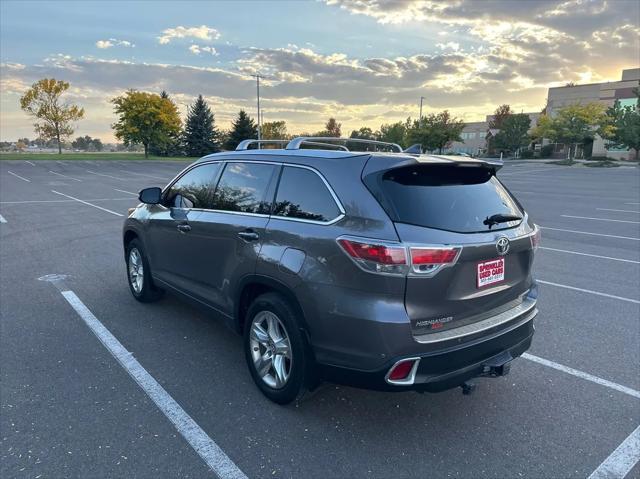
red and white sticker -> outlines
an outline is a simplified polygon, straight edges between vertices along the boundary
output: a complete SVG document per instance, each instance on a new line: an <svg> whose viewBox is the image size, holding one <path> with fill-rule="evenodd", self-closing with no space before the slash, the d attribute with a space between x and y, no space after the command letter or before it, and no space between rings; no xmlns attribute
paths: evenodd
<svg viewBox="0 0 640 479"><path fill-rule="evenodd" d="M505 267L504 258L499 258L494 260L484 262L477 264L477 287L481 288L486 286L504 281Z"/></svg>

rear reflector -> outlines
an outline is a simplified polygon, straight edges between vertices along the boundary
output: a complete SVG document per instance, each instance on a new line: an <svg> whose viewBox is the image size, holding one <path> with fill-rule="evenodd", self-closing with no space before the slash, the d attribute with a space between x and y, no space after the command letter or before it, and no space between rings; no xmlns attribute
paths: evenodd
<svg viewBox="0 0 640 479"><path fill-rule="evenodd" d="M344 239L339 239L338 242L349 255L353 258L365 260L386 265L402 265L406 264L406 257L405 248L400 246L396 247L378 244L365 243Z"/></svg>
<svg viewBox="0 0 640 479"><path fill-rule="evenodd" d="M535 227L535 232L531 236L530 235L532 248L535 250L537 249L541 241L541 232L540 228L536 225L534 225Z"/></svg>
<svg viewBox="0 0 640 479"><path fill-rule="evenodd" d="M413 378L411 377L413 372L414 367L419 359L408 359L397 363L392 367L387 376L387 381L392 383L395 382L403 382L408 381L413 382Z"/></svg>
<svg viewBox="0 0 640 479"><path fill-rule="evenodd" d="M423 248L411 248L411 254L412 264L416 265L433 264L446 264L454 261L458 253L459 249L457 248L439 248L435 249Z"/></svg>

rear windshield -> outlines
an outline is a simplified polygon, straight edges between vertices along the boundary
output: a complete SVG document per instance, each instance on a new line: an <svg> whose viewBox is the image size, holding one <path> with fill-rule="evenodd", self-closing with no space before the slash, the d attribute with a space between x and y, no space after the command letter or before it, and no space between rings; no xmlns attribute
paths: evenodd
<svg viewBox="0 0 640 479"><path fill-rule="evenodd" d="M380 199L390 215L397 222L462 233L483 232L508 228L518 225L520 220L495 224L491 228L483 222L489 217L497 214L522 216L523 212L516 201L495 177L490 169L475 166L445 165L416 165L396 169L385 172L378 184Z"/></svg>

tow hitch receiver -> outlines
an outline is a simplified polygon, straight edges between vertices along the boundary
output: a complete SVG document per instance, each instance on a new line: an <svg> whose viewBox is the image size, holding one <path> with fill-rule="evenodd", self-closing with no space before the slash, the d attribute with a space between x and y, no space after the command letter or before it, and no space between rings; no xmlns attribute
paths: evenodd
<svg viewBox="0 0 640 479"><path fill-rule="evenodd" d="M483 371L481 376L490 377L496 377L503 376L507 375L510 371L511 365L513 358L509 352L505 351L499 355L489 359L483 365Z"/></svg>

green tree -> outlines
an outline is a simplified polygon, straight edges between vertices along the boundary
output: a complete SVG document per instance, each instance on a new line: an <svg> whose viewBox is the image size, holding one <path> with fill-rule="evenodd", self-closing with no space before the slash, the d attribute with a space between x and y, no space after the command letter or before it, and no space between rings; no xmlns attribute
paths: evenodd
<svg viewBox="0 0 640 479"><path fill-rule="evenodd" d="M569 146L569 158L573 160L578 145L595 138L596 133L606 137L611 134L612 129L603 104L595 102L585 104L575 103L559 109L553 117L547 114L541 116L536 127L531 134L536 138L546 138L555 143L563 143Z"/></svg>
<svg viewBox="0 0 640 479"><path fill-rule="evenodd" d="M465 125L463 121L454 117L446 110L436 114L432 113L422 118L422 120L414 120L412 125L408 133L408 137L411 143L420 143L424 150L437 150L441 154L444 148L453 141L462 141L460 135Z"/></svg>
<svg viewBox="0 0 640 479"><path fill-rule="evenodd" d="M411 126L411 121L409 118L404 122L400 121L392 124L384 124L380 126L380 129L377 135L380 141L395 143L404 148L408 147L408 131Z"/></svg>
<svg viewBox="0 0 640 479"><path fill-rule="evenodd" d="M639 89L634 89L638 99L635 106L621 106L619 101L616 101L613 106L607 109L607 114L610 128L603 133L604 138L610 141L608 147L621 148L630 148L635 150L635 160L638 161L640 152L640 100Z"/></svg>
<svg viewBox="0 0 640 479"><path fill-rule="evenodd" d="M62 101L61 97L70 87L68 82L45 78L35 82L20 99L21 109L37 120L34 124L35 131L42 139L47 140L56 139L59 154L62 154L62 140L71 136L74 131L72 123L84 118L84 108Z"/></svg>
<svg viewBox="0 0 640 479"><path fill-rule="evenodd" d="M289 138L287 131L286 121L273 121L271 122L266 122L261 125L261 138L266 140L287 139Z"/></svg>
<svg viewBox="0 0 640 479"><path fill-rule="evenodd" d="M123 95L110 100L114 105L114 110L119 120L112 125L116 137L124 142L126 146L136 143L143 144L145 157L148 157L150 146L161 147L173 141L181 132L181 122L176 105L169 98L162 98L160 95L133 90L129 90Z"/></svg>
<svg viewBox="0 0 640 479"><path fill-rule="evenodd" d="M494 138L494 144L496 148L503 149L514 152L520 148L529 144L530 140L528 134L531 122L530 117L526 114L522 113L510 115L502 121L501 129Z"/></svg>
<svg viewBox="0 0 640 479"><path fill-rule="evenodd" d="M180 131L168 133L165 141L150 144L149 149L149 154L159 156L181 156L184 152L182 148L181 133ZM178 112L178 107L165 90L162 90L159 97L171 103Z"/></svg>
<svg viewBox="0 0 640 479"><path fill-rule="evenodd" d="M350 138L359 139L373 140L377 140L377 136L370 127L362 127L357 130L353 130L351 133Z"/></svg>
<svg viewBox="0 0 640 479"><path fill-rule="evenodd" d="M257 138L257 128L255 122L247 114L244 110L240 110L237 118L232 124L232 128L228 135L225 145L226 149L230 150L234 150L240 142L246 139L252 139Z"/></svg>
<svg viewBox="0 0 640 479"><path fill-rule="evenodd" d="M325 129L319 132L313 136L328 137L341 137L341 123L337 123L336 118L330 118L325 125Z"/></svg>
<svg viewBox="0 0 640 479"><path fill-rule="evenodd" d="M200 94L192 106L189 107L183 135L183 141L186 155L193 157L199 157L220 151L219 134L216 128L214 115L207 103Z"/></svg>
<svg viewBox="0 0 640 479"><path fill-rule="evenodd" d="M79 137L74 140L71 145L74 149L85 151L102 151L103 145L100 139L96 138L92 138L86 134L84 137Z"/></svg>
<svg viewBox="0 0 640 479"><path fill-rule="evenodd" d="M495 136L502 128L504 123L513 113L509 104L503 104L496 108L494 113L490 118L488 124L488 130L486 135L487 153L494 153L496 149L500 147L495 144Z"/></svg>

